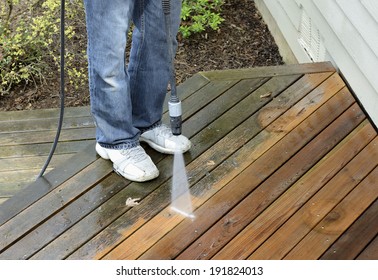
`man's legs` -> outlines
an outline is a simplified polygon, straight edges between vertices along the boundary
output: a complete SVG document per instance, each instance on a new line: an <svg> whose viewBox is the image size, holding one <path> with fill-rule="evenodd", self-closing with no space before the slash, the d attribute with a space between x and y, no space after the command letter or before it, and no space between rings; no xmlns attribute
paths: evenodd
<svg viewBox="0 0 378 280"><path fill-rule="evenodd" d="M190 147L190 142L185 136L175 137L160 125L163 105L168 83L170 60L168 56L168 49L161 0L85 0L88 41L89 79L92 111L96 124L97 153L105 159L109 159L113 162L114 170L129 180L144 181L157 177L159 173L155 165L139 144L140 133L144 132L143 141L156 146L163 152L173 152L172 147L176 150L187 151ZM125 50L127 35L131 17L135 24L129 70L125 67ZM176 35L179 24L181 5L181 0L172 0L172 20L173 24L172 33ZM177 43L174 37L173 42L176 48Z"/></svg>
<svg viewBox="0 0 378 280"><path fill-rule="evenodd" d="M88 42L89 80L91 100L91 108L96 124L96 151L101 157L112 161L114 170L122 176L133 181L146 181L157 177L160 173L150 158L139 144L140 131L132 125L132 107L129 77L125 65L125 50L130 21L132 17L135 0L85 0Z"/></svg>
<svg viewBox="0 0 378 280"><path fill-rule="evenodd" d="M164 15L162 9L162 0L85 0L87 20L88 42L89 76L92 112L97 126L96 138L98 143L105 148L121 149L137 146L140 131L148 130L161 122L163 103L166 95L169 78L170 61L166 37ZM171 0L172 41L175 50L177 46L176 36L180 23L181 0ZM131 18L135 24L128 70L125 66L125 50L127 35Z"/></svg>

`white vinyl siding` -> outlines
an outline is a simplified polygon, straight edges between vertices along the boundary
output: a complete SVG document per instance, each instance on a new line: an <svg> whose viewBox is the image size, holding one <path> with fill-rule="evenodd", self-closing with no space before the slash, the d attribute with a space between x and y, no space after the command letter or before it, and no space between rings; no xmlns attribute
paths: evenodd
<svg viewBox="0 0 378 280"><path fill-rule="evenodd" d="M274 19L267 22L268 26L275 25L280 31L290 49L299 63L325 61L331 61L342 74L376 125L378 125L378 8L378 1L374 0L255 0L257 7L265 6L267 8L261 11L269 11L270 17Z"/></svg>

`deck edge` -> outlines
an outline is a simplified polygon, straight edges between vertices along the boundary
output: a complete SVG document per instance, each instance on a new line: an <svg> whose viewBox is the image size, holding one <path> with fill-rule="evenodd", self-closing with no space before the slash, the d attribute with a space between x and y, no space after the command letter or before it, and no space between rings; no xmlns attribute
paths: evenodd
<svg viewBox="0 0 378 280"><path fill-rule="evenodd" d="M284 75L305 74L309 73L332 72L337 71L331 62L320 62L318 63L290 64L287 64L275 66L267 66L248 68L237 69L221 70L205 71L199 72L200 74L209 80L235 80L256 78L278 76Z"/></svg>

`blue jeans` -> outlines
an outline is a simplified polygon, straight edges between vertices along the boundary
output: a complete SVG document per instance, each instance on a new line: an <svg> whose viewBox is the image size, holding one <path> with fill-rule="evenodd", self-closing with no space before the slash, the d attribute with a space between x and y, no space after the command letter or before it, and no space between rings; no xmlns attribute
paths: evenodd
<svg viewBox="0 0 378 280"><path fill-rule="evenodd" d="M139 144L139 137L142 132L161 124L162 110L170 74L170 62L161 0L84 0L86 13L88 44L88 66L91 109L96 125L96 140L103 148L124 149L134 147ZM171 12L172 34L177 34L180 22L181 0L171 0ZM128 65L125 52L127 37L131 21L134 26L132 38L132 45ZM172 36L175 51L177 46L176 36Z"/></svg>

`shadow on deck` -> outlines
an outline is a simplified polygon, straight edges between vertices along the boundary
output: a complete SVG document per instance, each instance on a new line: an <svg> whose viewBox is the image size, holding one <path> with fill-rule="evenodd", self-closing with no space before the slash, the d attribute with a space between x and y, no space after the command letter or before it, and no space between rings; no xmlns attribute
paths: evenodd
<svg viewBox="0 0 378 280"><path fill-rule="evenodd" d="M132 183L114 174L111 163L97 157L94 150L94 127L88 108L68 108L61 140L49 171L43 178L33 182L45 160L55 133L57 110L0 113L0 156L0 237L0 259L378 259L378 167L378 144L377 132L333 67L327 63L319 63L237 70L204 72L194 76L179 87L179 93L183 103L183 132L192 140L193 148L184 156L190 185L195 217L193 221L173 212L169 208L173 158L146 149L160 170L160 177L148 183ZM140 198L140 204L129 208L125 203L128 198ZM169 116L165 113L162 121L167 122Z"/></svg>

